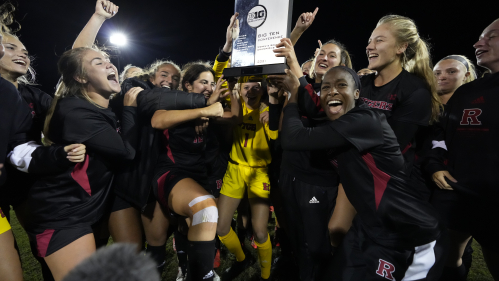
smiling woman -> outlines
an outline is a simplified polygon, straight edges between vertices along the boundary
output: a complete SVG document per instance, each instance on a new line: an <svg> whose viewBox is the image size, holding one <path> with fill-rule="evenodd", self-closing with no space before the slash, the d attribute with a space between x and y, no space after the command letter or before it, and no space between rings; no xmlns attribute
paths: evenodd
<svg viewBox="0 0 499 281"><path fill-rule="evenodd" d="M62 78L46 120L44 133L48 141L60 144L76 142L84 144L93 151L87 155L84 162L38 180L31 189L28 198L28 218L26 222L26 230L32 241L37 244L38 256L44 258L56 280L60 280L73 267L96 250L91 226L97 222L104 213L113 177L112 168L133 159L135 155L136 131L134 127L136 116L136 96L142 89L134 88L127 93L124 100L124 109L122 127L122 135L118 134L115 114L108 108L109 96L120 91L116 68L109 61L106 55L98 50L87 48L76 48L63 53L58 65Z"/></svg>

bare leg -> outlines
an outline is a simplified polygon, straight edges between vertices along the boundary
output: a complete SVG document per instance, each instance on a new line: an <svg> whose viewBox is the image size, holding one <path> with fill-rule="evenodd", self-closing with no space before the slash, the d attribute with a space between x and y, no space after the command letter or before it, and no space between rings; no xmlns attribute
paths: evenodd
<svg viewBox="0 0 499 281"><path fill-rule="evenodd" d="M451 230L449 230L449 237L448 235L449 243L448 255L447 257L446 266L451 267L460 267L462 263L462 257L465 249L468 242L471 238L470 234L460 232Z"/></svg>
<svg viewBox="0 0 499 281"><path fill-rule="evenodd" d="M14 237L12 231L12 229L0 234L0 275L2 280L6 280L19 281L23 280L23 278L20 259L17 251L14 246Z"/></svg>
<svg viewBox="0 0 499 281"><path fill-rule="evenodd" d="M217 228L217 234L220 236L225 236L229 233L233 216L241 201L241 199L232 198L221 194L218 201L218 206L219 218Z"/></svg>
<svg viewBox="0 0 499 281"><path fill-rule="evenodd" d="M242 199L241 200L237 209L238 213L237 219L237 223L241 225L245 230L246 228L247 230L250 216L250 211L248 198L246 197Z"/></svg>
<svg viewBox="0 0 499 281"><path fill-rule="evenodd" d="M87 234L74 241L61 249L50 255L45 257L45 261L46 261L56 281L62 280L65 275L71 270L85 259L93 254L96 251L94 238L93 234Z"/></svg>
<svg viewBox="0 0 499 281"><path fill-rule="evenodd" d="M111 213L109 220L109 230L114 242L121 242L135 244L137 247L137 252L140 252L142 249L142 241L141 224L138 210L132 207L120 210Z"/></svg>
<svg viewBox="0 0 499 281"><path fill-rule="evenodd" d="M147 205L145 212L141 216L146 238L149 245L154 246L161 246L165 244L167 239L167 233L170 222L169 219L168 212L161 207L159 203L156 201Z"/></svg>
<svg viewBox="0 0 499 281"><path fill-rule="evenodd" d="M179 181L174 187L170 193L168 200L168 205L178 214L190 218L192 223L193 214L188 204L194 199L201 196L209 195L209 193L195 181L189 178L186 178ZM217 223L210 222L206 222L190 226L188 233L188 241L210 241L214 239L216 234ZM213 199L213 203L216 204Z"/></svg>
<svg viewBox="0 0 499 281"><path fill-rule="evenodd" d="M259 243L262 244L266 242L268 238L268 233L267 229L269 214L269 204L268 199L260 198L250 198L249 202L251 210L251 220L255 236L255 240Z"/></svg>

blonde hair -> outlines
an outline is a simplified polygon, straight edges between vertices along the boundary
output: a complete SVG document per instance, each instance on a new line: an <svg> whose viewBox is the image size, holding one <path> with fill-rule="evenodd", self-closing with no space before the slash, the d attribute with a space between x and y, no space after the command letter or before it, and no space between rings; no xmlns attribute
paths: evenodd
<svg viewBox="0 0 499 281"><path fill-rule="evenodd" d="M181 75L182 72L180 68L177 64L170 60L169 60L160 59L155 61L151 64L143 69L141 74L137 74L139 75L135 76L142 80L147 82L150 78L155 76L155 75L161 66L166 65L172 65L179 73ZM180 82L181 78L180 76L179 82Z"/></svg>
<svg viewBox="0 0 499 281"><path fill-rule="evenodd" d="M103 51L94 46L91 48L85 47L75 48L64 52L58 62L58 70L61 76L60 80L57 86L56 92L46 116L43 134L44 132L45 139L44 143L47 145L53 144L49 139L50 122L56 107L58 100L67 97L74 96L82 98L94 105L100 108L88 95L84 83L78 82L74 77L82 78L86 78L86 72L83 63L83 58L88 51L93 50L103 53L107 56Z"/></svg>
<svg viewBox="0 0 499 281"><path fill-rule="evenodd" d="M466 61L467 65L467 68L461 61L454 59L462 64L470 74L464 79L463 84L465 84L473 81L477 79L477 75L475 66L474 65L466 56L462 55L451 55L445 57L438 62L440 62L444 60L453 59L452 56L460 57L462 59Z"/></svg>
<svg viewBox="0 0 499 281"><path fill-rule="evenodd" d="M0 34L4 37L10 36L20 41L18 37L14 34L21 29L21 25L16 21L15 22L14 17L15 7L9 2L0 5ZM32 67L30 63L27 73L17 78L17 82L21 84L28 85L36 85L35 81L36 73ZM13 29L10 25L17 24L17 28ZM30 56L29 57L30 62L31 62L35 59Z"/></svg>
<svg viewBox="0 0 499 281"><path fill-rule="evenodd" d="M394 29L393 33L399 46L407 43L407 48L401 56L400 61L403 68L409 72L415 74L426 82L431 92L432 106L432 113L430 123L437 122L439 118L440 112L443 108L442 104L438 95L436 85L436 80L432 69L428 44L419 36L417 27L412 19L397 15L388 15L381 18L378 23L377 27L383 24L388 24Z"/></svg>
<svg viewBox="0 0 499 281"><path fill-rule="evenodd" d="M129 69L134 68L139 68L141 71L133 76L138 76L142 75L142 68L135 66L131 64L127 64L129 65L126 65L120 75L120 83L122 83L125 79L126 73L127 73Z"/></svg>
<svg viewBox="0 0 499 281"><path fill-rule="evenodd" d="M340 65L344 65L347 67L352 69L352 64L350 55L345 46L345 45L338 41L334 39L331 39L322 45L321 49L322 51L322 47L328 44L333 44L337 46L340 50L341 52L340 56L341 60L340 61ZM309 75L310 78L315 78L315 68L317 55L313 59Z"/></svg>

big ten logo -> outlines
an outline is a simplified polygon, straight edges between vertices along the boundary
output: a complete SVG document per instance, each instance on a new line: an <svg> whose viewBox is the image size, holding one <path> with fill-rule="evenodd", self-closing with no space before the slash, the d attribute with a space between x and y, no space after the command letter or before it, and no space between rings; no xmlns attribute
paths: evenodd
<svg viewBox="0 0 499 281"><path fill-rule="evenodd" d="M201 136L196 136L194 139L193 143L197 144L198 143L203 143L203 137Z"/></svg>
<svg viewBox="0 0 499 281"><path fill-rule="evenodd" d="M256 124L244 123L242 123L241 126L242 129L245 129L251 131L256 131Z"/></svg>
<svg viewBox="0 0 499 281"><path fill-rule="evenodd" d="M266 191L270 191L270 185L267 183L263 183L263 190Z"/></svg>
<svg viewBox="0 0 499 281"><path fill-rule="evenodd" d="M267 17L267 11L265 7L261 5L257 5L252 8L248 13L247 20L249 26L253 28L257 28L261 26L265 21Z"/></svg>
<svg viewBox="0 0 499 281"><path fill-rule="evenodd" d="M217 180L216 181L217 189L221 189L223 182L223 180L221 179Z"/></svg>

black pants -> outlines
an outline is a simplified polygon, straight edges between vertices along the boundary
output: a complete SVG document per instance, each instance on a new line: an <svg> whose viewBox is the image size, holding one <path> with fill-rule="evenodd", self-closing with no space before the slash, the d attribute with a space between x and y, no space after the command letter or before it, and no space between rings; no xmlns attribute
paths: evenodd
<svg viewBox="0 0 499 281"><path fill-rule="evenodd" d="M445 263L446 237L446 233L442 233L436 240L424 245L410 249L389 247L386 247L377 243L369 237L357 219L355 219L353 224L334 256L327 273L323 276L322 280L348 281L354 281L361 280L365 281L400 280L407 278L407 280L420 280L437 281L440 277Z"/></svg>
<svg viewBox="0 0 499 281"><path fill-rule="evenodd" d="M337 192L337 187L326 187L316 186L297 180L293 176L282 171L280 176L279 183L282 201L287 227L286 231L289 237L295 256L296 261L299 266L299 274L301 280L315 280L326 265L331 255L331 249L328 228L328 223L334 208Z"/></svg>

